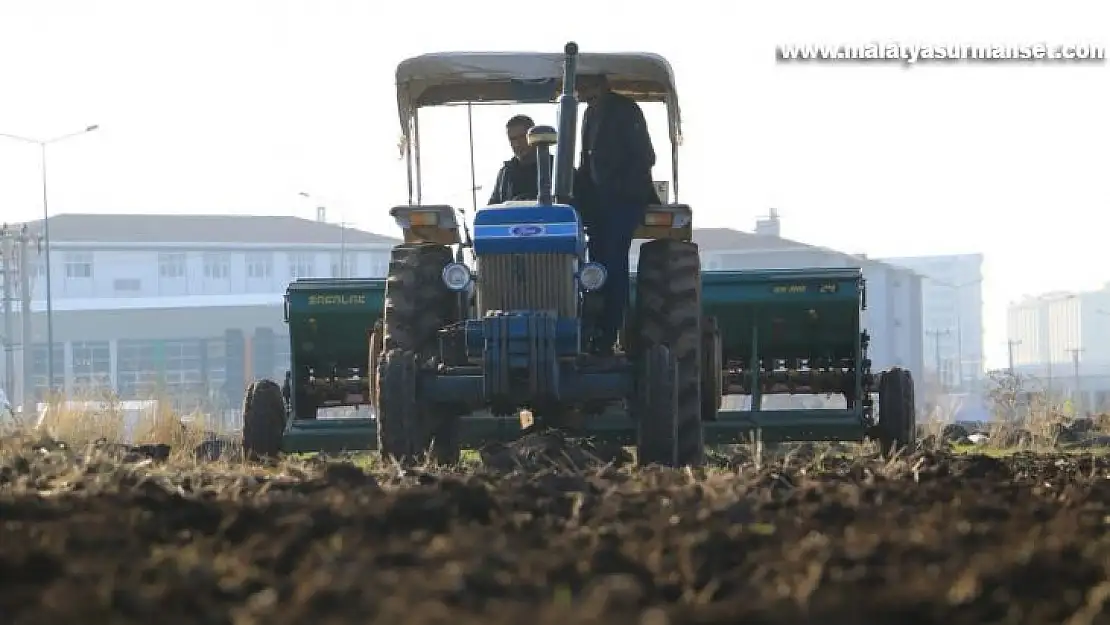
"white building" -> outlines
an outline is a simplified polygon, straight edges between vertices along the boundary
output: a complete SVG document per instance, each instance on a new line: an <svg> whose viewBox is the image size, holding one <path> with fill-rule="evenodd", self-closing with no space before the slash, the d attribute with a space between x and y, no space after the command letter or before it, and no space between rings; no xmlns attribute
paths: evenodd
<svg viewBox="0 0 1110 625"><path fill-rule="evenodd" d="M147 397L156 386L172 397L206 398L239 402L245 380L263 376L280 378L288 366L288 342L280 307L287 283L295 277L383 276L388 266L389 250L398 240L336 225L292 217L193 215L106 215L62 214L50 218L54 335L54 387L72 393L91 388L114 387L124 399ZM45 302L45 262L39 257L33 273L31 366L33 387L40 396L47 389L48 359ZM17 376L22 370L22 340L15 352ZM37 233L42 222L27 224ZM22 327L17 313L14 328Z"/></svg>
<svg viewBox="0 0 1110 625"><path fill-rule="evenodd" d="M50 219L54 331L54 387L72 394L91 388L113 387L124 399L143 398L159 387L172 397L239 402L245 382L256 377L282 377L289 363L287 331L282 320L281 303L287 283L295 277L384 277L395 239L331 224L290 217L183 215L58 215ZM839 267L862 267L868 285L868 306L863 323L872 336L870 354L875 371L894 365L906 367L920 380L924 372L921 317L921 278L910 271L884 263L780 238L777 217L761 222L756 235L728 229L694 230L707 269ZM45 264L39 261L33 283L31 368L34 391L40 395L47 389L47 327L45 321ZM16 372L22 371L22 344L15 345ZM18 396L22 380L8 394ZM18 306L14 327L19 329Z"/></svg>
<svg viewBox="0 0 1110 625"><path fill-rule="evenodd" d="M1088 292L1054 292L1025 298L1009 305L1007 331L1014 371L1039 377L1046 387L1078 397L1084 407L1091 409L1103 409L1110 405L1110 283L1101 290Z"/></svg>
<svg viewBox="0 0 1110 625"><path fill-rule="evenodd" d="M926 369L941 379L950 387L972 384L984 374L984 351L982 275L983 256L979 254L962 254L888 258L883 261L907 268L923 276L922 295Z"/></svg>
<svg viewBox="0 0 1110 625"><path fill-rule="evenodd" d="M867 309L863 314L863 325L871 336L870 353L873 372L893 366L901 366L909 369L917 380L921 381L925 372L923 358L921 307L921 277L909 270L885 263L787 239L780 237L780 219L774 213L769 218L758 221L755 234L724 228L694 229L694 238L701 250L703 269L777 269L821 267L857 267L862 268L867 287ZM633 251L633 264L637 258Z"/></svg>

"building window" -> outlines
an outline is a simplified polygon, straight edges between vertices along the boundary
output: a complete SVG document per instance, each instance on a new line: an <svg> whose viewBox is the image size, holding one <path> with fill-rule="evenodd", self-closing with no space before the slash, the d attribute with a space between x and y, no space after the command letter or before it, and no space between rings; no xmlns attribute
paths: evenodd
<svg viewBox="0 0 1110 625"><path fill-rule="evenodd" d="M314 254L304 253L294 253L289 255L289 276L294 279L313 276L315 272L314 263Z"/></svg>
<svg viewBox="0 0 1110 625"><path fill-rule="evenodd" d="M206 254L204 258L204 275L206 279L215 280L227 280L230 276L230 259L228 254Z"/></svg>
<svg viewBox="0 0 1110 625"><path fill-rule="evenodd" d="M203 380L202 358L200 353L201 343L197 340L188 340L179 340L165 341L163 345L164 353L165 390L170 397L179 401L198 400L203 390Z"/></svg>
<svg viewBox="0 0 1110 625"><path fill-rule="evenodd" d="M172 279L179 279L186 277L186 270L187 266L185 253L164 253L159 255L159 274L161 278Z"/></svg>
<svg viewBox="0 0 1110 625"><path fill-rule="evenodd" d="M351 277L353 274L353 255L349 253L333 253L331 263L331 276L340 278Z"/></svg>
<svg viewBox="0 0 1110 625"><path fill-rule="evenodd" d="M35 344L32 349L32 372L31 381L37 398L41 401L47 397L49 372L50 366L48 355L53 351L53 382L52 386L54 390L60 392L64 389L65 379L65 370L64 343L54 342L52 350L48 350L46 344Z"/></svg>
<svg viewBox="0 0 1110 625"><path fill-rule="evenodd" d="M117 365L117 386L120 399L149 399L156 389L160 378L160 371L163 354L160 341L122 339L118 342Z"/></svg>
<svg viewBox="0 0 1110 625"><path fill-rule="evenodd" d="M247 274L250 279L268 279L272 276L273 270L273 265L272 254L268 253L251 253L247 255Z"/></svg>
<svg viewBox="0 0 1110 625"><path fill-rule="evenodd" d="M93 257L92 253L84 252L78 253L67 253L65 256L65 273L67 279L84 279L91 278L93 274Z"/></svg>
<svg viewBox="0 0 1110 625"><path fill-rule="evenodd" d="M113 285L115 292L137 292L141 291L141 280L136 278L125 278L114 280Z"/></svg>
<svg viewBox="0 0 1110 625"><path fill-rule="evenodd" d="M373 253L371 256L371 265L372 269L371 274L374 277L385 277L388 271L389 255L386 253Z"/></svg>
<svg viewBox="0 0 1110 625"><path fill-rule="evenodd" d="M222 337L217 338L210 338L205 341L206 347L206 361L207 367L205 372L208 383L210 397L214 395L213 391L222 388L227 378L226 345L226 340Z"/></svg>
<svg viewBox="0 0 1110 625"><path fill-rule="evenodd" d="M93 341L91 342L76 342L72 344L74 387L76 393L88 393L110 388L111 384L111 359L109 341Z"/></svg>

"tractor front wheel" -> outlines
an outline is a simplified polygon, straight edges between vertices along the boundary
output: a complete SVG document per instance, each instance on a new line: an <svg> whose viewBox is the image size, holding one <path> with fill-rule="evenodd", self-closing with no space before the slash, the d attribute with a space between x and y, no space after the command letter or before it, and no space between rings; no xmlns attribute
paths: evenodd
<svg viewBox="0 0 1110 625"><path fill-rule="evenodd" d="M878 423L879 443L883 454L894 454L900 447L908 447L912 450L916 437L916 421L914 384L910 371L899 367L894 367L880 375L878 387L879 399L879 419Z"/></svg>
<svg viewBox="0 0 1110 625"><path fill-rule="evenodd" d="M248 459L275 458L280 455L286 420L286 410L281 387L273 380L263 379L252 383L245 392L242 416L243 420L242 441L244 454Z"/></svg>
<svg viewBox="0 0 1110 625"><path fill-rule="evenodd" d="M448 289L442 280L442 272L445 266L453 261L452 251L447 246L431 244L410 245L395 250L391 260L386 284L382 334L383 350L400 349L414 352L424 359L438 352L437 332L458 317L458 300L456 294Z"/></svg>

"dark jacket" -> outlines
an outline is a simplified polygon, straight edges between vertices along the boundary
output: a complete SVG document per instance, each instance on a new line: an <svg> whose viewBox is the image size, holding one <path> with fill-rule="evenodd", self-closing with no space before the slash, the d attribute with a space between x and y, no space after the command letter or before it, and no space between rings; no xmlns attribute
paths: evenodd
<svg viewBox="0 0 1110 625"><path fill-rule="evenodd" d="M655 165L656 157L642 110L633 99L609 91L600 100L587 108L583 122L580 165L575 184L575 196L587 203L614 201L645 205L660 202L652 183L651 169Z"/></svg>
<svg viewBox="0 0 1110 625"><path fill-rule="evenodd" d="M538 158L526 164L514 156L512 159L505 161L497 176L493 192L490 197L488 204L496 204L513 200L534 200L538 198Z"/></svg>

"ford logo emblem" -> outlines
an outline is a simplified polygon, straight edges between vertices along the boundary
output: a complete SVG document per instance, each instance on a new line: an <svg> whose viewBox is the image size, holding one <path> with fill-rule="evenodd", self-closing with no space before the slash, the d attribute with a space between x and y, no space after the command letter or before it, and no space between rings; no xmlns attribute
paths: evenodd
<svg viewBox="0 0 1110 625"><path fill-rule="evenodd" d="M510 233L515 237L529 237L543 234L545 230L543 226L539 225L519 225L511 228Z"/></svg>

